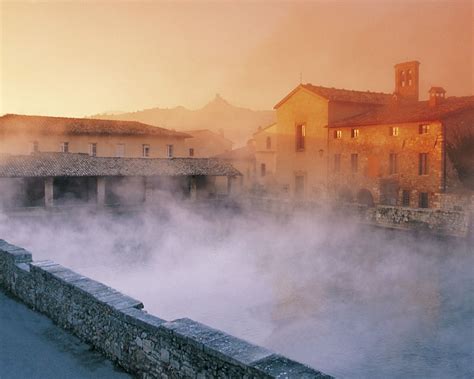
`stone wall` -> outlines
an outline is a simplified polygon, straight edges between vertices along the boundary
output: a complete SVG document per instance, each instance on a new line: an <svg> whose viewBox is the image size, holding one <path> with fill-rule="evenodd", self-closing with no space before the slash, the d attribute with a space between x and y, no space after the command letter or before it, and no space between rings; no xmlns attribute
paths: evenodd
<svg viewBox="0 0 474 379"><path fill-rule="evenodd" d="M34 309L48 316L57 324L91 345L129 372L141 378L331 378L314 369L189 319L185 318L169 322L144 312L142 303L100 283L78 274L52 261L33 261L30 252L0 240L0 285Z"/></svg>
<svg viewBox="0 0 474 379"><path fill-rule="evenodd" d="M362 209L361 215L363 220L376 225L394 228L414 230L432 233L437 235L459 237L468 237L471 228L470 221L472 216L468 212L462 211L456 211L425 209L420 209L390 206L378 206L375 208Z"/></svg>
<svg viewBox="0 0 474 379"><path fill-rule="evenodd" d="M457 197L455 202L452 197L446 198L446 202L453 200L448 209L413 208L379 205L375 207L369 207L352 203L346 203L334 204L330 207L320 202L312 201L293 201L286 199L253 196L239 199L240 206L245 209L267 213L278 216L287 216L292 214L296 211L316 215L325 214L343 218L349 220L346 216L355 216L355 222L390 228L427 232L442 236L467 237L474 235L474 197L462 197L463 201L462 206L453 206L453 204L461 204Z"/></svg>

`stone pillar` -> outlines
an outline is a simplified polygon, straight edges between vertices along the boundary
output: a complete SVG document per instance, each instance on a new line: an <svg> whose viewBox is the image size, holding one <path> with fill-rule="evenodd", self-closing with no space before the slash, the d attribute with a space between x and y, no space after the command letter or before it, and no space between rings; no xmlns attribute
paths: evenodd
<svg viewBox="0 0 474 379"><path fill-rule="evenodd" d="M53 187L54 178L52 177L46 177L44 181L44 191L45 207L48 208L53 206L54 200L54 185Z"/></svg>
<svg viewBox="0 0 474 379"><path fill-rule="evenodd" d="M233 196L238 195L242 187L242 183L241 178L239 180L237 177L233 176L228 176L227 179L227 195L229 196Z"/></svg>
<svg viewBox="0 0 474 379"><path fill-rule="evenodd" d="M191 176L190 181L190 199L194 201L197 200L197 181L195 176Z"/></svg>
<svg viewBox="0 0 474 379"><path fill-rule="evenodd" d="M145 182L145 202L153 202L154 198L153 196L154 182L152 179L152 177L146 177L144 178Z"/></svg>
<svg viewBox="0 0 474 379"><path fill-rule="evenodd" d="M232 193L232 178L231 176L227 176L227 194L229 197Z"/></svg>
<svg viewBox="0 0 474 379"><path fill-rule="evenodd" d="M106 178L104 177L97 177L97 205L100 206L104 206L105 204L105 182Z"/></svg>

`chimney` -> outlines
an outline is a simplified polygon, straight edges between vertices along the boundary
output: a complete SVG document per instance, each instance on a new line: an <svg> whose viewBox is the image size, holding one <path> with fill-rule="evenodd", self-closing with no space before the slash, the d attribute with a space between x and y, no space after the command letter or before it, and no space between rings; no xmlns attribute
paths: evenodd
<svg viewBox="0 0 474 379"><path fill-rule="evenodd" d="M429 105L430 107L434 107L438 105L445 100L446 91L441 87L432 87L429 91Z"/></svg>
<svg viewBox="0 0 474 379"><path fill-rule="evenodd" d="M420 63L417 61L411 61L400 63L395 65L395 90L394 92L401 101L415 102L419 101L419 67Z"/></svg>

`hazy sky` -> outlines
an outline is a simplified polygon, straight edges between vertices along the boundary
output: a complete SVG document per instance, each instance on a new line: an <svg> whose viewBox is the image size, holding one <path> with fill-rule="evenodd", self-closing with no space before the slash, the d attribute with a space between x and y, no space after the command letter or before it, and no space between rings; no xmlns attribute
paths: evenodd
<svg viewBox="0 0 474 379"><path fill-rule="evenodd" d="M109 111L132 111L156 106L165 107L180 105L198 109L218 93L234 104L259 109L269 109L299 83L301 71L305 82L343 88L393 92L393 65L398 62L415 59L421 62L421 97L425 96L430 85L443 85L450 95L473 95L473 2L468 0L435 1L401 0L368 1L270 2L182 2L113 2L109 1L59 2L4 2L0 0L1 44L1 86L0 113L20 113L80 116Z"/></svg>

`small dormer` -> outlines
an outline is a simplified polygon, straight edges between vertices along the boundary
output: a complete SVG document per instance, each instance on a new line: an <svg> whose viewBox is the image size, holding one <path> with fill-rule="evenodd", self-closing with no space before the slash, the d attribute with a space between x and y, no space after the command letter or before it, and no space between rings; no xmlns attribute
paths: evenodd
<svg viewBox="0 0 474 379"><path fill-rule="evenodd" d="M436 106L445 100L446 95L446 91L441 87L432 87L429 91L429 104L431 107Z"/></svg>

